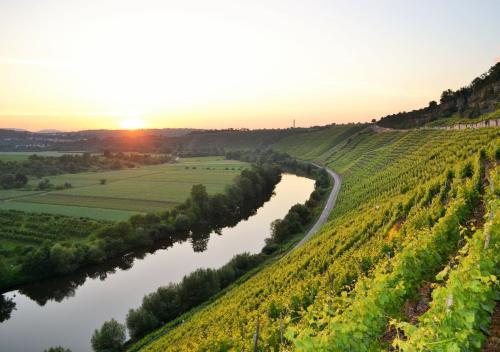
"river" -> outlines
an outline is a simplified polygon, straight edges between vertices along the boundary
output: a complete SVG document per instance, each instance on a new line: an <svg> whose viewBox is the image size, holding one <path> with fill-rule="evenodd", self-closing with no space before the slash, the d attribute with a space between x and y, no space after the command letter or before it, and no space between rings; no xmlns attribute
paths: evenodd
<svg viewBox="0 0 500 352"><path fill-rule="evenodd" d="M203 252L194 251L191 242L176 243L170 247L108 264L98 270L85 270L72 276L45 281L5 293L5 297L13 300L16 306L9 319L0 324L0 352L41 352L51 347L60 345L75 352L91 351L90 340L93 330L101 326L104 321L114 318L120 322L124 322L128 309L139 306L143 296L170 282L180 282L183 276L199 268L219 268L230 260L234 255L245 252L258 253L265 244L264 239L270 236L270 225L273 220L284 217L290 208L297 203L304 203L314 189L314 180L289 174L284 174L275 189L275 193L255 214L240 222L235 227L222 229L220 234L212 233Z"/></svg>

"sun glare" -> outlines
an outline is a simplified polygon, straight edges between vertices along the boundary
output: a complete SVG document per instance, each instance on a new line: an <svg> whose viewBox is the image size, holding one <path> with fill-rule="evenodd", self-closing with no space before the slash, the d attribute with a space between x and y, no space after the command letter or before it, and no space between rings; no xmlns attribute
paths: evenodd
<svg viewBox="0 0 500 352"><path fill-rule="evenodd" d="M139 119L127 119L120 122L120 128L130 130L142 129L145 128L145 122Z"/></svg>

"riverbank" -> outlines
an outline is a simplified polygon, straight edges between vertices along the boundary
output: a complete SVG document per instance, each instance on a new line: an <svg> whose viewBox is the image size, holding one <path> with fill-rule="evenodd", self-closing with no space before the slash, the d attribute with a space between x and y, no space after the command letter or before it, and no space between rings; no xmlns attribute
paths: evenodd
<svg viewBox="0 0 500 352"><path fill-rule="evenodd" d="M124 323L128 308L140 306L143 296L170 282L177 283L181 282L184 276L200 268L219 268L231 260L234 255L245 252L255 254L260 252L270 234L270 223L277 218L283 218L294 204L306 202L314 188L314 180L289 174L284 174L275 189L275 194L254 214L236 226L222 229L219 234L214 232L210 234L204 251L195 251L192 241L188 240L150 252L127 256L125 260L103 270L80 275L71 275L23 287L21 291L12 291L4 295L6 299L12 299L16 306L9 320L4 321L0 328L0 337L2 348L15 351L37 352L52 346L62 345L74 352L88 352L90 339L94 329L102 324L106 319L113 318ZM28 340L25 335L27 328L31 332ZM52 323L46 324L47 318ZM73 316L79 319L67 318Z"/></svg>
<svg viewBox="0 0 500 352"><path fill-rule="evenodd" d="M323 194L319 203L321 206L317 207L314 215L303 231L294 235L285 242L280 244L279 248L265 258L257 267L253 268L243 275L230 285L211 297L210 299L178 317L136 342L128 341L125 348L128 352L140 351L138 350L154 341L189 319L193 315L207 307L232 290L245 282L269 265L276 262L286 255L300 246L312 237L321 227L327 220L329 215L335 204L338 193L340 191L341 179L339 175L329 168L324 168L328 174L330 179L330 185L327 192ZM314 167L322 169L321 166L314 164Z"/></svg>
<svg viewBox="0 0 500 352"><path fill-rule="evenodd" d="M102 264L109 260L141 248L152 248L190 239L201 249L211 232L224 227L233 226L252 215L263 203L269 199L281 177L281 171L277 166L261 165L249 170L243 170L232 185L223 192L210 196L203 185L194 185L187 200L174 208L157 213L151 213L144 215L134 215L129 220L115 223L107 222L98 223L82 218L65 217L43 214L29 214L29 221L25 221L26 213L16 212L20 216L12 217L6 224L11 227L12 237L23 240L32 233L26 234L27 224L35 225L34 231L43 226L49 225L51 232L57 234L48 236L44 233L36 247L15 247L10 258L2 265L0 256L0 292L5 292L23 284L35 282L52 277L68 275L82 268L98 264ZM80 233L81 228L89 230ZM47 221L48 216L52 221Z"/></svg>

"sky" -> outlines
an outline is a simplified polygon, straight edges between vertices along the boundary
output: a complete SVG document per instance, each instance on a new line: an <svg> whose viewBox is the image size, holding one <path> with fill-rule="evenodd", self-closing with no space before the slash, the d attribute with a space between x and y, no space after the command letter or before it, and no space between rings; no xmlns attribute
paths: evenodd
<svg viewBox="0 0 500 352"><path fill-rule="evenodd" d="M114 0L0 0L0 128L79 130L99 128L152 128L175 127L216 128L284 128L296 121L297 126L366 121L392 113L423 107L431 100L437 100L442 90L461 88L500 59L500 0L458 1L416 1L256 0L250 1L228 0L138 1Z"/></svg>

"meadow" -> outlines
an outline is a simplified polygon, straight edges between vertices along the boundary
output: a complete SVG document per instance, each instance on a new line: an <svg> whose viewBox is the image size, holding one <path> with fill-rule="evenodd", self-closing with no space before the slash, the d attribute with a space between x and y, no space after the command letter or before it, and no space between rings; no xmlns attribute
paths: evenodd
<svg viewBox="0 0 500 352"><path fill-rule="evenodd" d="M165 210L182 202L187 198L193 184L201 184L205 185L209 194L220 193L248 164L243 162L226 160L222 157L181 158L177 163L145 166L114 171L75 173L47 177L52 185L58 186L67 183L71 183L71 188L60 190L41 191L31 190L0 190L0 209L9 209L88 217L97 219L118 220L124 220L133 214ZM40 179L29 179L29 187L35 188Z"/></svg>
<svg viewBox="0 0 500 352"><path fill-rule="evenodd" d="M21 161L28 160L29 156L35 154L40 156L53 157L58 157L67 154L82 154L78 152L64 152L54 151L26 152L8 152L2 151L0 154L0 161Z"/></svg>

